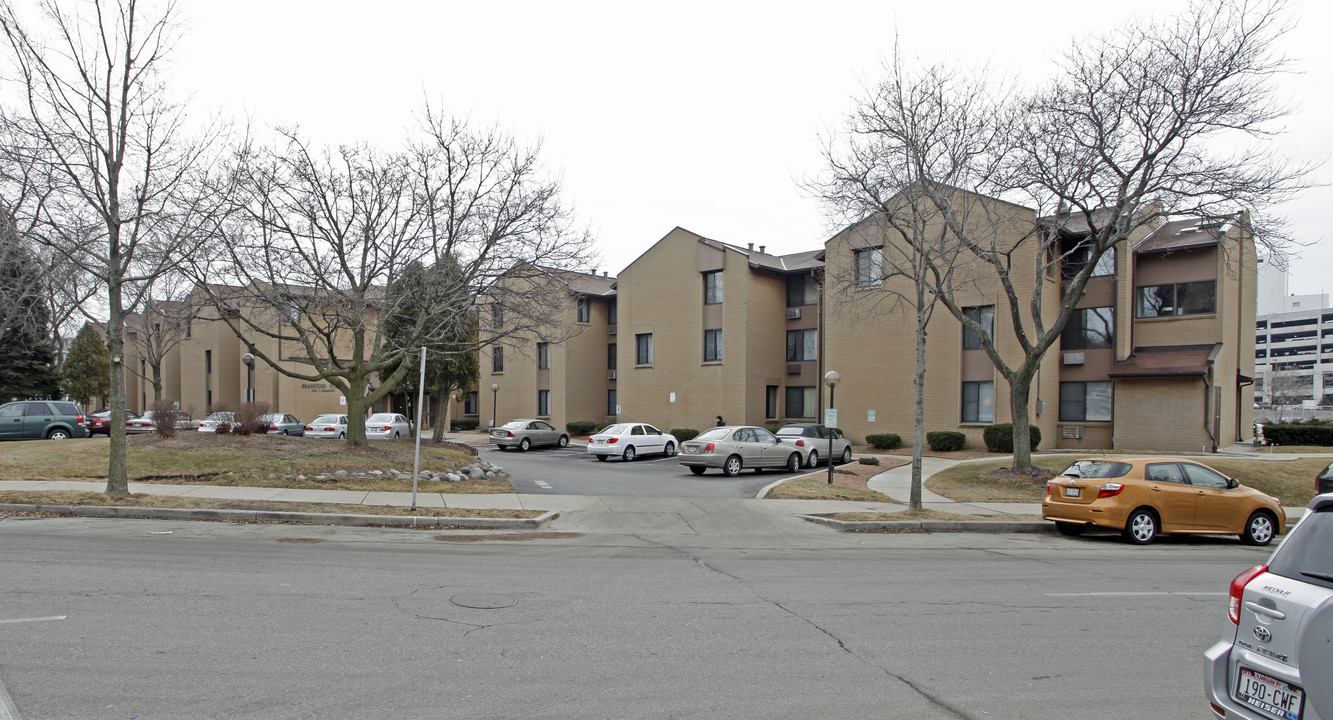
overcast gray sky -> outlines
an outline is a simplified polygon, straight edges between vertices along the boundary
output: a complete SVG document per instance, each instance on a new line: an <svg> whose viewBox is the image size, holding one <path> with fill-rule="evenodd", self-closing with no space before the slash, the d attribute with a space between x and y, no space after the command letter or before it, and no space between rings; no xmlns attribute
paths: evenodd
<svg viewBox="0 0 1333 720"><path fill-rule="evenodd" d="M544 139L544 159L564 179L569 199L599 238L603 269L615 274L676 225L725 242L762 244L777 253L815 249L832 231L816 202L802 195L800 181L821 171L820 135L838 127L863 85L875 80L897 34L907 58L990 67L996 74L1032 83L1051 71L1055 57L1076 38L1149 13L1169 14L1185 8L1185 0L1133 0L1079 4L1052 1L912 3L848 0L801 3L686 0L668 4L566 1L468 2L305 0L182 0L187 29L176 51L176 90L192 94L195 111L212 110L267 126L298 123L314 140L334 144L365 140L387 147L397 147L427 98L480 124L494 122L526 139ZM1287 157L1322 161L1331 155L1329 90L1333 88L1333 2L1294 0L1295 28L1282 42L1302 73L1281 79L1284 94L1299 106L1278 146ZM1283 208L1307 247L1293 267L1291 293L1332 292L1333 189L1322 186ZM1333 167L1324 167L1318 181L1333 183Z"/></svg>

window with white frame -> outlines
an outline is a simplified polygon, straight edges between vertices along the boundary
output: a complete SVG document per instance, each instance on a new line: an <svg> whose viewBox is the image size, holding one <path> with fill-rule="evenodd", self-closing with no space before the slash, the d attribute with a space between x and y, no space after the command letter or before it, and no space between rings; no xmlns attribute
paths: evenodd
<svg viewBox="0 0 1333 720"><path fill-rule="evenodd" d="M986 337L993 337L994 317L994 305L989 305L963 308L964 316L982 326L983 331ZM983 346L980 334L964 324L963 335L963 349L981 349Z"/></svg>
<svg viewBox="0 0 1333 720"><path fill-rule="evenodd" d="M636 334L636 366L651 366L653 363L653 336L650 332L645 334Z"/></svg>
<svg viewBox="0 0 1333 720"><path fill-rule="evenodd" d="M704 362L721 362L723 358L722 333L722 329L706 329L704 332Z"/></svg>
<svg viewBox="0 0 1333 720"><path fill-rule="evenodd" d="M491 350L492 356L492 374L504 373L504 348L500 346L493 346Z"/></svg>
<svg viewBox="0 0 1333 720"><path fill-rule="evenodd" d="M962 422L994 422L994 385L993 381L962 382L962 403L961 418Z"/></svg>
<svg viewBox="0 0 1333 720"><path fill-rule="evenodd" d="M855 249L854 256L856 286L862 288L882 286L883 280L883 251L882 247Z"/></svg>
<svg viewBox="0 0 1333 720"><path fill-rule="evenodd" d="M550 413L550 389L542 389L537 391L537 413L538 417L549 417Z"/></svg>
<svg viewBox="0 0 1333 720"><path fill-rule="evenodd" d="M723 287L724 289L723 276L721 270L703 273L704 285L704 304L709 305L722 303L724 296Z"/></svg>
<svg viewBox="0 0 1333 720"><path fill-rule="evenodd" d="M586 297L579 297L577 303L577 322L582 323L590 323L590 299Z"/></svg>
<svg viewBox="0 0 1333 720"><path fill-rule="evenodd" d="M549 370L550 365L549 358L549 343L540 341L537 345L537 364L539 370Z"/></svg>

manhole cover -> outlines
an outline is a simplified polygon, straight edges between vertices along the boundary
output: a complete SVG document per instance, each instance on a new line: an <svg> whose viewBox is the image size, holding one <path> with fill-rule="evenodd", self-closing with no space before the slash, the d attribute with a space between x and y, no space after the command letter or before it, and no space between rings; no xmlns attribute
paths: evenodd
<svg viewBox="0 0 1333 720"><path fill-rule="evenodd" d="M508 607L517 604L517 599L506 595L482 593L472 593L468 594L459 594L449 598L453 604L463 607L478 609L494 609Z"/></svg>

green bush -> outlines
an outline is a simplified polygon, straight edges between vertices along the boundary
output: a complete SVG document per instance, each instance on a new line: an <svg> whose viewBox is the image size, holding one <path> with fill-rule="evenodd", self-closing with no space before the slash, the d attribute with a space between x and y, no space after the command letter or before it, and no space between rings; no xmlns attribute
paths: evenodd
<svg viewBox="0 0 1333 720"><path fill-rule="evenodd" d="M1263 433L1266 440L1271 443L1278 445L1299 446L1333 446L1333 426L1321 424L1273 424L1265 425Z"/></svg>
<svg viewBox="0 0 1333 720"><path fill-rule="evenodd" d="M451 432L463 432L476 430L479 425L479 420L453 420L451 423Z"/></svg>
<svg viewBox="0 0 1333 720"><path fill-rule="evenodd" d="M573 436L580 436L591 435L594 431L596 427L595 423L591 421L571 421L566 424L566 429L569 434Z"/></svg>
<svg viewBox="0 0 1333 720"><path fill-rule="evenodd" d="M699 430L684 428L676 428L669 431L679 442L684 442L693 439L699 434Z"/></svg>
<svg viewBox="0 0 1333 720"><path fill-rule="evenodd" d="M988 425L983 432L983 438L988 451L996 453L1013 453L1013 429L1011 423ZM1030 450L1036 451L1041 440L1041 431L1037 426L1029 425L1029 432Z"/></svg>
<svg viewBox="0 0 1333 720"><path fill-rule="evenodd" d="M866 436L866 443L875 448L890 450L902 447L902 441L900 435L889 433L883 434L871 434Z"/></svg>
<svg viewBox="0 0 1333 720"><path fill-rule="evenodd" d="M945 452L956 451L964 449L966 444L966 437L963 433L954 431L933 431L926 433L926 439L930 450L937 452Z"/></svg>

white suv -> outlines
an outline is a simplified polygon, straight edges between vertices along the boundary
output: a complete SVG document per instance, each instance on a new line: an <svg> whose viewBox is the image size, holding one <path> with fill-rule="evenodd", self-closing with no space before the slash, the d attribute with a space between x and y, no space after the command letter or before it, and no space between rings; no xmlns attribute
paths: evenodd
<svg viewBox="0 0 1333 720"><path fill-rule="evenodd" d="M1205 684L1207 699L1216 717L1256 720L1333 720L1333 493L1314 497L1306 513L1265 564L1244 571L1233 580L1230 589L1229 620L1221 640L1205 653Z"/></svg>

